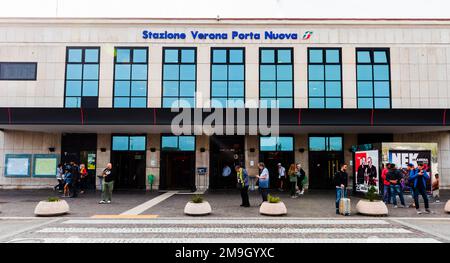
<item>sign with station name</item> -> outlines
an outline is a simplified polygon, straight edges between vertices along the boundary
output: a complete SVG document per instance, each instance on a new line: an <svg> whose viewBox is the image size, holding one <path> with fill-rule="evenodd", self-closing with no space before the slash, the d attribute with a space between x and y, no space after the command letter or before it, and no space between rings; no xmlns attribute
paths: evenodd
<svg viewBox="0 0 450 263"><path fill-rule="evenodd" d="M196 30L192 30L188 32L180 32L160 31L142 30L142 38L146 40L184 40L189 38L195 40L229 40L227 39L236 40L300 40L307 40L311 38L313 31L307 31L302 34L295 32L277 32L273 31L253 32L243 32L239 31L223 32L204 32Z"/></svg>

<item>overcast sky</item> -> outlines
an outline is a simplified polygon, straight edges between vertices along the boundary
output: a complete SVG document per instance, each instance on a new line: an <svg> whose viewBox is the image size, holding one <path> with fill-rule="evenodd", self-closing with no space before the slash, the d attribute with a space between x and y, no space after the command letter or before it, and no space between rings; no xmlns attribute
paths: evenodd
<svg viewBox="0 0 450 263"><path fill-rule="evenodd" d="M196 17L209 18L219 16L224 18L229 17L251 18L255 17L290 18L450 18L450 0L0 0L0 16L5 17L130 17L150 18L155 17L170 17L181 18Z"/></svg>

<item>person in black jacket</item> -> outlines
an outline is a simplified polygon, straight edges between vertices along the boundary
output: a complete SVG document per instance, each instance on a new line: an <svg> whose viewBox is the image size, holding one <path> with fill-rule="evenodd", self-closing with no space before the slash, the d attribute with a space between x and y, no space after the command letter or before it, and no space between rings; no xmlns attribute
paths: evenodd
<svg viewBox="0 0 450 263"><path fill-rule="evenodd" d="M335 173L334 177L334 181L336 189L336 214L339 214L339 203L341 198L343 197L347 197L346 188L348 184L348 175L346 171L347 169L347 165L346 163L342 163L340 167L340 170ZM342 192L343 194L345 196L342 196Z"/></svg>
<svg viewBox="0 0 450 263"><path fill-rule="evenodd" d="M405 209L406 205L405 204L402 188L401 185L401 181L403 178L402 173L396 168L395 164L391 164L391 165L387 174L386 175L386 180L390 182L390 189L393 205L394 203L394 208L397 208L397 200L396 195L398 194L402 205Z"/></svg>

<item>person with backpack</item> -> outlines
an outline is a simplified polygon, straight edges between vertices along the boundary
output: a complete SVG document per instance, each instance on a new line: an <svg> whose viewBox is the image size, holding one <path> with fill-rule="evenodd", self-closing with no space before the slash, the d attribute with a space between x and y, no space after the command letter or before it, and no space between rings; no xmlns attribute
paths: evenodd
<svg viewBox="0 0 450 263"><path fill-rule="evenodd" d="M429 202L426 191L426 182L431 178L424 167L423 163L418 163L418 167L412 172L411 171L410 179L413 183L414 189L414 200L417 214L422 214L421 210L420 212L418 197L420 193L424 201L425 209L425 213L431 213L430 209L429 208Z"/></svg>
<svg viewBox="0 0 450 263"><path fill-rule="evenodd" d="M335 173L334 177L334 181L336 192L336 201L335 199L336 205L336 214L339 214L339 205L341 198L346 198L347 194L346 189L348 185L348 175L346 171L347 169L347 165L346 163L342 163L340 167L340 170Z"/></svg>
<svg viewBox="0 0 450 263"><path fill-rule="evenodd" d="M386 175L386 180L388 180L390 184L390 189L393 205L394 203L394 208L397 208L397 200L396 196L399 195L400 200L403 207L404 208L406 208L405 202L404 200L403 191L401 187L401 180L403 179L402 176L401 172L397 169L396 168L395 164L391 164L389 170Z"/></svg>
<svg viewBox="0 0 450 263"><path fill-rule="evenodd" d="M240 206L243 207L250 207L248 191L249 187L249 177L247 171L242 167L238 164L235 166L235 170L237 175L237 183L238 187L240 190L242 202Z"/></svg>
<svg viewBox="0 0 450 263"><path fill-rule="evenodd" d="M414 184L412 179L411 181L411 174L415 172L415 169L414 164L410 163L408 163L407 166L407 172L405 178L404 177L405 181L404 184L409 187L410 192L413 203L409 205L410 208L414 208L415 207L414 198L415 194L414 193Z"/></svg>
<svg viewBox="0 0 450 263"><path fill-rule="evenodd" d="M291 198L297 198L296 193L296 188L298 176L299 172L295 164L291 164L289 169L288 172L288 176L290 184L290 192Z"/></svg>

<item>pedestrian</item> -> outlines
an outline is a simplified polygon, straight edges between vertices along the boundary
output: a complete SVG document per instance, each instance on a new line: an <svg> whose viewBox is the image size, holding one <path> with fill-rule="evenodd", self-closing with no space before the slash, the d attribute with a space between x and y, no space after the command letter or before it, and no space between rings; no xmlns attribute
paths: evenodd
<svg viewBox="0 0 450 263"><path fill-rule="evenodd" d="M267 197L269 193L269 172L264 163L262 162L261 161L258 165L260 172L260 173L257 177L259 181L259 189L263 202L267 201Z"/></svg>
<svg viewBox="0 0 450 263"><path fill-rule="evenodd" d="M279 186L279 191L284 191L284 183L286 176L286 171L284 167L283 167L281 163L279 163L277 164L278 170L278 177L280 188Z"/></svg>
<svg viewBox="0 0 450 263"><path fill-rule="evenodd" d="M59 163L57 167L56 180L57 178L58 183L54 188L55 192L57 189L59 193L63 193L62 192L64 188L64 173L63 164L61 163Z"/></svg>
<svg viewBox="0 0 450 263"><path fill-rule="evenodd" d="M439 189L439 183L440 185L439 179L439 175L437 172L435 175L435 179L432 184L432 194L434 199L436 203L438 203L440 202Z"/></svg>
<svg viewBox="0 0 450 263"><path fill-rule="evenodd" d="M297 164L297 168L298 174L297 172L298 177L297 180L298 191L296 192L300 195L303 195L304 193L304 187L303 182L306 176L306 174L304 170L302 168L300 163Z"/></svg>
<svg viewBox="0 0 450 263"><path fill-rule="evenodd" d="M386 176L389 170L390 164L388 163L383 165L384 168L383 168L381 176L383 183L383 200L385 204L390 204L391 202L390 186L390 182L386 179Z"/></svg>
<svg viewBox="0 0 450 263"><path fill-rule="evenodd" d="M73 182L73 178L71 173L70 166L65 166L64 171L64 181L65 185L64 186L64 190L63 197L70 197L72 189Z"/></svg>
<svg viewBox="0 0 450 263"><path fill-rule="evenodd" d="M224 188L227 188L230 182L229 183L230 178L229 180L232 171L229 165L225 164L222 171L222 184Z"/></svg>
<svg viewBox="0 0 450 263"><path fill-rule="evenodd" d="M112 194L114 183L114 175L112 169L112 164L108 162L107 166L102 173L103 181L102 192L100 204L106 204L104 203L110 204L112 199Z"/></svg>
<svg viewBox="0 0 450 263"><path fill-rule="evenodd" d="M248 191L249 189L249 178L247 171L242 167L238 164L235 166L235 170L237 175L237 183L238 187L240 190L242 202L240 206L243 207L250 207Z"/></svg>
<svg viewBox="0 0 450 263"><path fill-rule="evenodd" d="M340 170L335 173L334 177L334 181L336 192L336 201L335 199L336 205L336 214L339 214L339 205L341 198L345 198L347 197L347 193L346 189L348 185L348 175L346 171L347 169L347 165L346 163L342 163L340 167Z"/></svg>
<svg viewBox="0 0 450 263"><path fill-rule="evenodd" d="M422 196L424 202L425 208L425 213L431 213L430 209L429 208L429 203L426 191L426 182L431 178L424 167L423 163L418 163L418 167L412 172L410 176L410 180L412 180L414 185L414 200L417 214L423 214L420 210L418 198L419 194Z"/></svg>
<svg viewBox="0 0 450 263"><path fill-rule="evenodd" d="M414 164L410 163L407 164L407 169L406 176L404 184L409 188L412 200L412 202L409 206L410 208L414 208L415 207L414 196L415 196L414 191L414 185L413 180L410 179L412 173L416 171L415 170Z"/></svg>
<svg viewBox="0 0 450 263"><path fill-rule="evenodd" d="M296 189L298 177L299 172L296 165L295 164L291 164L289 169L288 172L288 176L290 184L290 192L291 198L297 198L296 191Z"/></svg>
<svg viewBox="0 0 450 263"><path fill-rule="evenodd" d="M72 189L70 198L74 198L78 197L78 193L80 184L80 172L78 164L75 162L71 162L71 166L72 182Z"/></svg>
<svg viewBox="0 0 450 263"><path fill-rule="evenodd" d="M86 167L85 169L85 164L80 164L80 194L84 194L87 187L87 179L88 173Z"/></svg>
<svg viewBox="0 0 450 263"><path fill-rule="evenodd" d="M396 168L395 164L391 164L389 170L386 175L386 179L390 182L390 189L392 201L394 205L394 208L397 208L397 200L396 196L399 195L400 200L403 207L404 208L406 208L405 202L404 200L403 191L401 187L402 173Z"/></svg>

